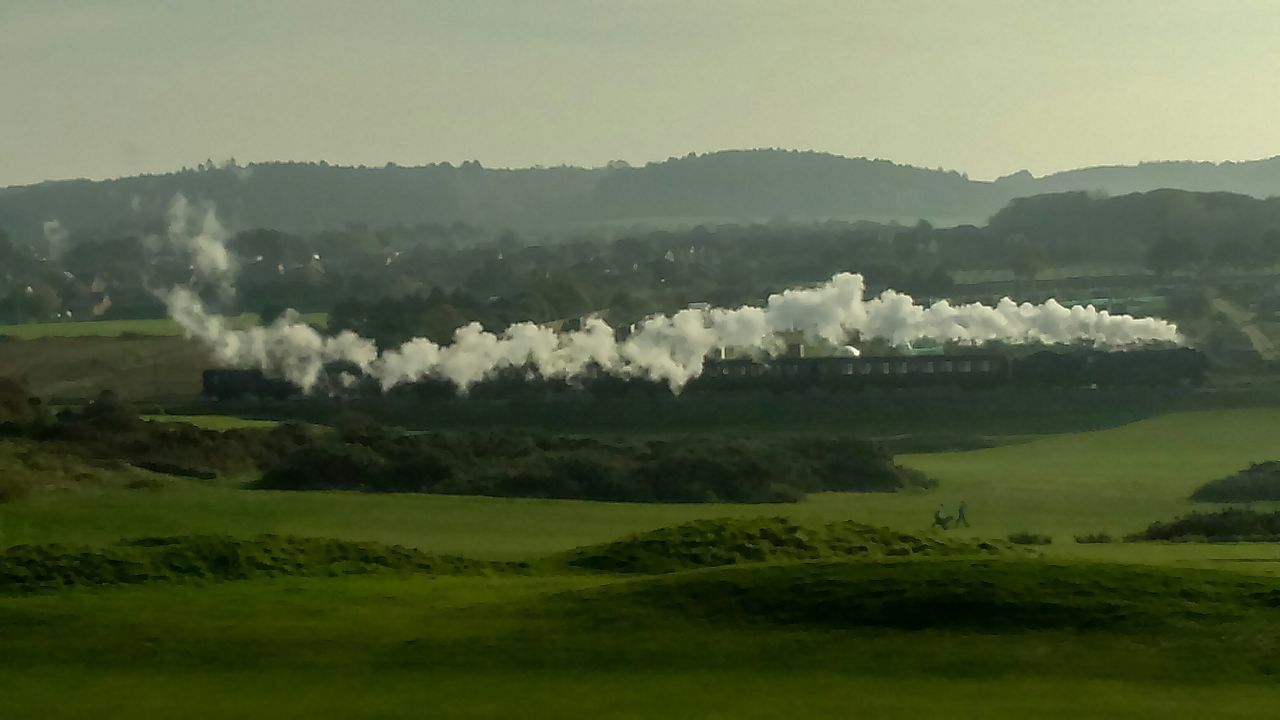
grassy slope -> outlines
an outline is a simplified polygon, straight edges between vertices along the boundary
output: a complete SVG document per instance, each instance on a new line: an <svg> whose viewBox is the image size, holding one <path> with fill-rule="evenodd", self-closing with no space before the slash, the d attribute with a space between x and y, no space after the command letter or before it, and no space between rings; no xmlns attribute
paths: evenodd
<svg viewBox="0 0 1280 720"><path fill-rule="evenodd" d="M1118 587L1130 601L1117 612L1139 618L1181 607L1173 630L981 632L952 627L904 631L831 624L760 614L761 609L875 603L896 585L854 576L834 587L818 565L774 566L688 573L659 580L607 576L286 578L229 583L76 590L0 601L0 696L12 717L209 718L622 717L758 718L854 716L884 718L1271 718L1280 713L1280 692L1268 674L1280 670L1280 640L1271 609L1233 611L1196 596L1197 577L1181 567L1148 584L1113 566L1090 566L1072 558L1072 582L1046 584L1035 608L1112 599ZM1122 532L1187 509L1191 488L1255 460L1279 455L1280 410L1172 415L1104 432L1049 437L1003 448L903 458L942 480L939 491L917 495L824 495L795 506L665 506L451 497L252 492L188 483L162 490L43 494L0 508L0 545L34 540L99 544L127 536L213 532L246 536L268 531L386 541L481 557L531 557L698 517L782 513L808 520L863 519L908 530L925 527L933 506L967 499L978 536L1026 528L1058 535L1049 553L1275 572L1278 562L1222 563L1221 558L1277 559L1274 546L1121 545L1074 546L1068 534L1105 529ZM966 562L920 565L928 589L963 588L970 599L995 587L1036 588L1037 561L1012 586ZM709 619L680 605L714 600L718 592L734 613L715 605ZM770 601L789 586L818 605ZM877 591L844 602L859 587Z"/></svg>
<svg viewBox="0 0 1280 720"><path fill-rule="evenodd" d="M75 505L84 502L93 502L94 498L128 496L134 491L124 490L131 485L164 486L186 486L186 481L149 472L121 462L97 462L51 452L45 447L22 440L0 440L0 502L15 502L15 517L20 516L30 498L41 498L45 501Z"/></svg>

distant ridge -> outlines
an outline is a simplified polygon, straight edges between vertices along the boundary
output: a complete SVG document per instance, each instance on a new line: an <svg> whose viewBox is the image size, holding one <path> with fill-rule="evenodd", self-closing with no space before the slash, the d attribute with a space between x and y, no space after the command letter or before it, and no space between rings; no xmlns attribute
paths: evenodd
<svg viewBox="0 0 1280 720"><path fill-rule="evenodd" d="M1037 178L1024 171L991 182L970 180L961 173L816 152L765 149L724 151L673 158L636 167L614 162L603 168L490 169L473 162L406 167L391 164L376 168L289 162L217 167L99 181L67 180L0 189L0 228L22 243L41 238L45 222L56 220L62 229L103 235L161 230L166 206L177 192L195 201L217 203L219 215L236 227L264 227L293 232L313 232L359 224L370 226L465 223L488 227L551 228L590 224L631 223L688 225L705 222L834 219L914 222L923 218L936 225L981 224L1016 197L1080 190L1115 195L1163 188L1231 192L1262 198L1280 195L1280 157L1242 163L1164 162L1073 170Z"/></svg>

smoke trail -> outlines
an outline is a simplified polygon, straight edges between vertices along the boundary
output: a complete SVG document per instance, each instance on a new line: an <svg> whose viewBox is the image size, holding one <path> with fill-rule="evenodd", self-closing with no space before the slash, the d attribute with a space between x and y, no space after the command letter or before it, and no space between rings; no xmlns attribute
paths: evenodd
<svg viewBox="0 0 1280 720"><path fill-rule="evenodd" d="M201 207L192 205L180 192L172 199L167 215L169 241L174 248L191 259L194 282L200 284L213 284L225 298L234 295L234 279L238 269L234 258L225 245L232 235L218 221L214 206Z"/></svg>
<svg viewBox="0 0 1280 720"><path fill-rule="evenodd" d="M351 363L366 373L378 355L374 343L348 331L332 337L323 336L313 327L299 320L295 312L288 311L268 326L232 330L224 317L206 312L198 297L190 289L179 286L159 294L168 308L170 316L183 327L187 335L207 344L218 359L229 366L259 368L284 377L298 385L306 392L311 392L319 378L326 363L340 361Z"/></svg>
<svg viewBox="0 0 1280 720"><path fill-rule="evenodd" d="M705 358L720 347L760 354L774 354L780 347L779 332L794 331L839 345L855 334L900 344L922 338L973 343L998 339L1012 343L1087 343L1099 347L1122 347L1147 342L1181 342L1176 326L1164 320L1110 314L1090 306L1065 307L1053 300L1040 305L1002 300L994 307L977 304L953 305L944 301L925 307L904 294L888 291L870 300L864 298L865 284L860 274L843 273L814 288L788 290L770 297L763 307L692 309L646 318L629 337L619 343L612 328L599 318L589 320L581 331L561 333L530 323L519 323L496 335L473 323L457 329L453 342L443 346L421 337L379 355L372 342L349 332L327 338L290 315L265 328L233 330L219 317L207 313L193 293L179 287L163 295L172 315L190 334L208 344L225 363L279 374L308 391L315 387L326 362L339 360L351 363L386 389L425 378L448 380L461 391L505 368L527 368L543 377L573 379L593 368L620 377L639 377L666 383L675 392L702 373Z"/></svg>

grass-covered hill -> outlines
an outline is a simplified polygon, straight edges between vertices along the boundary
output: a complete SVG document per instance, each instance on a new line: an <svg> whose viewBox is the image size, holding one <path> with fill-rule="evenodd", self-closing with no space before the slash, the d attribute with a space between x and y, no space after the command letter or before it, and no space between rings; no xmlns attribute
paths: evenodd
<svg viewBox="0 0 1280 720"><path fill-rule="evenodd" d="M342 575L390 573L441 576L464 575L520 575L588 572L645 575L730 565L821 560L874 561L889 558L940 556L991 556L1014 553L1007 544L953 540L907 534L850 522L807 528L777 517L711 520L662 529L616 541L526 561L495 561L431 554L403 546L333 539L269 535L246 539L205 535L136 538L98 547L55 544L17 545L0 552L0 595L83 587L203 581L239 581L286 576L331 577Z"/></svg>
<svg viewBox="0 0 1280 720"><path fill-rule="evenodd" d="M945 715L954 718L1266 718L1278 708L1275 582L1230 573L1019 561L918 560L871 563L758 564L625 579L607 575L461 576L378 574L337 577L293 577L198 585L175 584L0 597L0 689L11 717L114 719L181 716L198 720L454 716L474 718L655 717L831 717L849 713L893 720Z"/></svg>
<svg viewBox="0 0 1280 720"><path fill-rule="evenodd" d="M100 548L53 545L22 545L0 552L0 592L9 594L83 587L190 581L225 581L286 576L329 576L390 572L447 575L527 571L528 564L470 560L453 556L433 556L405 547L324 539L269 536L245 540L212 536L189 536L165 538L143 538Z"/></svg>
<svg viewBox="0 0 1280 720"><path fill-rule="evenodd" d="M870 559L891 557L995 554L1011 550L1006 543L970 542L933 536L914 535L848 521L807 528L782 517L704 520L637 534L609 543L576 549L565 555L568 566L619 573L656 574L698 568L761 562L801 561L837 558Z"/></svg>
<svg viewBox="0 0 1280 720"><path fill-rule="evenodd" d="M596 612L629 606L675 612L721 625L764 624L821 629L870 627L913 631L940 630L1004 633L1056 629L1122 632L1141 631L1157 625L1184 627L1236 620L1242 615L1280 619L1280 589L1275 582L1209 573L1180 574L1168 571L1100 565L1055 565L1037 561L928 559L900 562L791 564L734 568L702 573L687 573L637 584L610 587L592 594Z"/></svg>

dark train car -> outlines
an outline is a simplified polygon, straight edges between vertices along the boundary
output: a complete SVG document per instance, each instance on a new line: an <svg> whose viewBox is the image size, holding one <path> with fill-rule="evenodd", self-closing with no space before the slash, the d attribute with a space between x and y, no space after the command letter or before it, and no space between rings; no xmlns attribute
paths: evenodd
<svg viewBox="0 0 1280 720"><path fill-rule="evenodd" d="M1095 353L1090 359L1088 374L1091 384L1099 386L1166 386L1183 385L1198 386L1204 383L1209 362L1204 354L1190 348L1175 348L1134 351Z"/></svg>
<svg viewBox="0 0 1280 720"><path fill-rule="evenodd" d="M203 395L220 400L226 400L245 397L254 397L279 400L286 399L299 393L299 388L287 381L268 377L260 370L231 369L207 369L202 373Z"/></svg>
<svg viewBox="0 0 1280 720"><path fill-rule="evenodd" d="M1022 386L1077 387L1091 384L1089 377L1089 354L1081 351L1065 352L1043 350L1014 360L1011 379L1014 384Z"/></svg>
<svg viewBox="0 0 1280 720"><path fill-rule="evenodd" d="M884 388L932 386L988 387L1001 385L1009 381L1010 361L1006 356L985 354L932 356L885 356L711 360L707 362L702 376L691 386L697 389L731 389L764 387L800 390L815 387L835 389Z"/></svg>
<svg viewBox="0 0 1280 720"><path fill-rule="evenodd" d="M1188 348L1162 348L1113 351L1088 350L1040 351L1014 361L1012 379L1015 384L1029 386L1082 387L1168 386L1198 386L1204 383L1208 365L1208 359L1202 352Z"/></svg>

